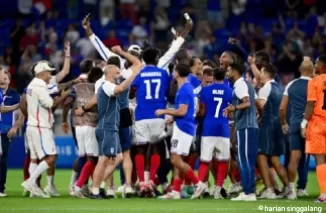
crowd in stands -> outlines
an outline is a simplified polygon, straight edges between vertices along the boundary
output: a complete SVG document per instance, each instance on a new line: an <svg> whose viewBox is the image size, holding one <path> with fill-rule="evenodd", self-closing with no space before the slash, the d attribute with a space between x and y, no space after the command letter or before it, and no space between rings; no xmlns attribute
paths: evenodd
<svg viewBox="0 0 326 213"><path fill-rule="evenodd" d="M214 60L218 64L220 55L228 45L233 48L228 42L229 37L236 38L235 45L242 48L236 48L239 55L263 49L267 51L278 68L280 74L285 83L299 74L298 67L302 60L303 55L310 56L313 60L318 55L325 54L326 44L326 13L320 8L325 8L325 1L313 0L215 0L202 1L207 3L204 14L200 14L194 5L199 1L181 0L79 0L56 0L52 1L38 0L15 0L18 13L5 12L0 16L7 16L1 21L0 40L0 64L13 75L12 85L21 93L31 75L28 69L31 63L44 59L48 60L59 70L63 63L63 39L71 42L71 71L66 80L79 75L78 65L83 59L96 56L96 52L88 38L84 34L80 24L79 18L90 11L93 15L92 26L96 34L109 47L116 45L142 44L145 39L159 47L166 48L172 34L170 30L172 26L178 31L183 23L182 13L188 12L194 22L194 28L188 39L187 48L194 55ZM0 11L7 10L4 6Z"/></svg>

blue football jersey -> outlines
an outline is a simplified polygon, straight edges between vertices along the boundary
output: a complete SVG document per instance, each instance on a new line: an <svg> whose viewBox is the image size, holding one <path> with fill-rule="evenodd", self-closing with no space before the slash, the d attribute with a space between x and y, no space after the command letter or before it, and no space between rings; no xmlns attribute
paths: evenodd
<svg viewBox="0 0 326 213"><path fill-rule="evenodd" d="M201 81L195 76L193 74L189 74L188 77L188 82L195 88L196 88L201 85Z"/></svg>
<svg viewBox="0 0 326 213"><path fill-rule="evenodd" d="M180 130L190 135L194 136L195 134L195 127L196 129L195 123L196 101L194 92L194 88L188 81L181 86L176 95L175 102L175 108L178 109L181 104L189 105L188 106L188 110L185 116L181 117L174 117L175 123Z"/></svg>
<svg viewBox="0 0 326 213"><path fill-rule="evenodd" d="M205 105L206 112L204 118L203 123L203 127L202 136L206 136L227 137L227 139L230 135L228 122L228 118L223 116L223 111L232 101L232 90L227 84L221 84L215 83L206 87L201 90L200 97L200 103Z"/></svg>
<svg viewBox="0 0 326 213"><path fill-rule="evenodd" d="M136 95L137 105L135 109L135 121L146 119L153 119L158 117L154 114L156 110L166 108L167 102L167 98L170 85L170 80L169 76L166 71L157 67L153 66L145 66L136 77L134 81L131 86L136 88ZM164 118L164 115L159 117Z"/></svg>

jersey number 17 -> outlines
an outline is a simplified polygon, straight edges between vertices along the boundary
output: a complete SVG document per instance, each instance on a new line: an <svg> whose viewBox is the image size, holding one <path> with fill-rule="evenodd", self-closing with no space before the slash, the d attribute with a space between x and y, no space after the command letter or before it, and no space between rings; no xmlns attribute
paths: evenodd
<svg viewBox="0 0 326 213"><path fill-rule="evenodd" d="M146 94L145 99L150 100L151 98L152 100L154 95L154 100L155 99L159 99L159 93L161 84L161 80L159 79L152 79L150 80L144 80L144 82L146 86ZM151 87L152 89L152 87L150 86L154 85L155 86L154 93L153 95L152 93Z"/></svg>

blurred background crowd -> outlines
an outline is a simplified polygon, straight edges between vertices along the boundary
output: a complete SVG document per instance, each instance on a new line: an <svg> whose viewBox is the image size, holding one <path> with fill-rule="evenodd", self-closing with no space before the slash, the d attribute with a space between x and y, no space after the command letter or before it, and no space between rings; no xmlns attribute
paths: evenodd
<svg viewBox="0 0 326 213"><path fill-rule="evenodd" d="M285 79L291 79L299 74L298 67L302 60L302 55L309 56L314 59L321 54L325 54L326 46L326 0L321 0L12 0L8 1L0 1L0 65L11 73L12 77L11 86L22 92L31 76L29 68L32 63L42 59L50 60L59 70L63 64L63 48L65 39L71 42L71 71L65 80L69 80L79 75L79 62L85 58L93 58L98 56L90 41L85 35L80 23L85 14L92 13L92 28L97 35L109 48L115 45L127 46L135 43L140 44L145 40L166 51L172 38L171 27L173 26L178 31L184 23L183 13L187 12L194 21L194 28L185 46L192 55L211 60L218 64L220 54L224 51L229 49L237 53L243 61L247 58L242 56L260 50L267 51L278 68L280 76ZM235 44L229 45L229 37L237 38Z"/></svg>

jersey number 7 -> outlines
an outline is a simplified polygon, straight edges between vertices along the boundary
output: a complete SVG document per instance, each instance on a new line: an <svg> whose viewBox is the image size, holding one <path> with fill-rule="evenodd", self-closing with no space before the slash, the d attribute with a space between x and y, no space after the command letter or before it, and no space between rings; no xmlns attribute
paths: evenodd
<svg viewBox="0 0 326 213"><path fill-rule="evenodd" d="M214 97L214 101L217 101L218 102L216 108L215 116L213 117L218 118L219 116L219 114L223 99L218 97Z"/></svg>
<svg viewBox="0 0 326 213"><path fill-rule="evenodd" d="M151 85L155 84L154 99L158 99L159 97L159 93L161 84L161 80L159 79L153 79L149 80L144 80L144 82L146 85L146 94L145 99L150 100L148 99L153 99L152 91L151 89Z"/></svg>

